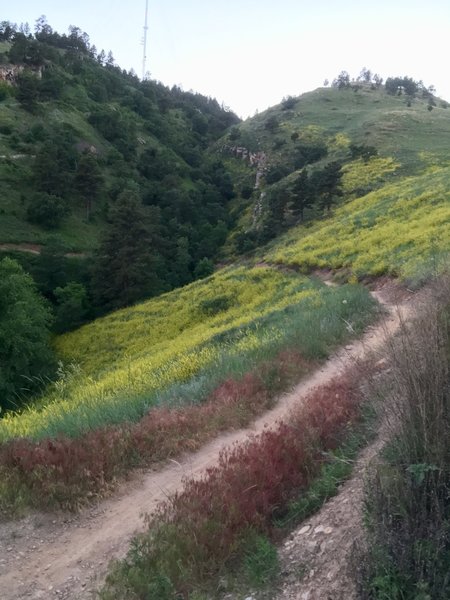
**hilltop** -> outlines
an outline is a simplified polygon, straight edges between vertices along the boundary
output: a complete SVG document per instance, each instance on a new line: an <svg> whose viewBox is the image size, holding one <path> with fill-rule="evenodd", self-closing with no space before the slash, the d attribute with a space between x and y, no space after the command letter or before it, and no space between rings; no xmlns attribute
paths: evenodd
<svg viewBox="0 0 450 600"><path fill-rule="evenodd" d="M239 197L231 202L239 222L228 241L227 248L231 257L236 251L248 251L272 239L301 220L295 206L295 182L301 172L321 174L327 165L336 161L341 167L342 178L340 194L332 199L332 205L340 205L353 198L365 196L370 191L382 189L385 185L406 181L407 177L433 171L448 165L448 136L450 132L450 113L447 102L437 98L420 82L412 95L407 94L400 84L395 93L389 93L390 78L387 87L377 82L350 82L346 85L321 88L298 97L286 97L282 103L232 128L220 142L226 166L233 174ZM323 215L323 206L317 197L311 202L306 202L302 219L310 222ZM251 189L257 178L257 189Z"/></svg>

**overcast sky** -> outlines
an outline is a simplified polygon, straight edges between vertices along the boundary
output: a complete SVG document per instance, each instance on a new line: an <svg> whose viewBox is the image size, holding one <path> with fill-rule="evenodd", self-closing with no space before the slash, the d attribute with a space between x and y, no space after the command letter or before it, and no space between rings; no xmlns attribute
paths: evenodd
<svg viewBox="0 0 450 600"><path fill-rule="evenodd" d="M450 78L447 67L449 51L450 15L450 0L149 0L148 69L152 77L168 85L175 84L215 97L244 118L279 102L285 95L298 95L322 85L325 78L332 79L343 69L356 76L364 65L383 76L408 75L435 86L439 95L450 101ZM15 2L1 1L0 19L33 24L41 14L45 14L51 26L61 33L67 32L68 25L76 25L89 34L91 41L99 49L112 50L117 63L123 68L133 68L140 77L142 70L142 40L146 0L22 0Z"/></svg>

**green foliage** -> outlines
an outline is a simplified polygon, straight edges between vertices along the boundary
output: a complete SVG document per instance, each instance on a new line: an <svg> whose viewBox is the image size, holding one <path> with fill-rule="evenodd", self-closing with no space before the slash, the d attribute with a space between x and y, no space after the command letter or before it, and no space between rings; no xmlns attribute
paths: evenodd
<svg viewBox="0 0 450 600"><path fill-rule="evenodd" d="M42 225L44 228L53 229L57 228L61 223L63 219L69 213L69 208L67 204L62 198L43 192L38 192L33 195L27 209L27 218L30 222Z"/></svg>
<svg viewBox="0 0 450 600"><path fill-rule="evenodd" d="M101 192L103 181L103 177L96 158L91 152L84 152L78 162L74 180L74 184L75 188L85 203L87 221L90 219L93 204L98 198Z"/></svg>
<svg viewBox="0 0 450 600"><path fill-rule="evenodd" d="M197 279L201 279L209 276L213 274L214 270L214 265L212 261L207 258L202 258L197 264L194 270L194 277Z"/></svg>
<svg viewBox="0 0 450 600"><path fill-rule="evenodd" d="M49 344L49 328L52 318L49 308L37 292L30 276L25 273L18 263L5 257L0 263L0 404L0 409L5 410L20 406L28 394L41 386L46 376L53 374L54 361Z"/></svg>
<svg viewBox="0 0 450 600"><path fill-rule="evenodd" d="M350 77L347 71L342 71L332 83L332 86L340 90L350 87Z"/></svg>
<svg viewBox="0 0 450 600"><path fill-rule="evenodd" d="M25 71L19 75L17 79L17 90L16 97L21 106L26 110L32 113L36 111L39 94L39 81L36 75L27 71Z"/></svg>
<svg viewBox="0 0 450 600"><path fill-rule="evenodd" d="M199 306L200 310L209 316L213 316L225 311L229 309L232 305L232 299L229 297L224 295L222 296L217 296L212 299L206 299L201 302Z"/></svg>
<svg viewBox="0 0 450 600"><path fill-rule="evenodd" d="M294 182L291 189L291 209L295 216L301 221L303 221L305 209L311 207L314 202L314 192L307 175L303 169Z"/></svg>
<svg viewBox="0 0 450 600"><path fill-rule="evenodd" d="M242 571L243 583L251 587L251 589L259 589L264 588L275 582L279 574L279 564L277 550L276 546L265 536L250 531L245 541L245 546L243 550Z"/></svg>
<svg viewBox="0 0 450 600"><path fill-rule="evenodd" d="M80 326L85 321L89 311L89 301L86 289L81 283L70 282L64 287L59 287L55 288L54 293L56 299L55 318L55 323L54 328L57 332L61 333Z"/></svg>
<svg viewBox="0 0 450 600"><path fill-rule="evenodd" d="M136 302L161 290L161 283L158 276L157 267L157 259L154 252L154 241L155 225L150 222L149 213L144 210L136 193L132 191L124 191L119 197L111 211L110 218L110 224L104 235L103 240L95 258L94 267L93 292L98 304L111 308L116 308L129 305ZM183 258L179 257L179 265L180 271L184 267ZM184 277L184 273L180 272L180 278Z"/></svg>
<svg viewBox="0 0 450 600"><path fill-rule="evenodd" d="M5 100L9 97L13 95L14 95L14 88L6 83L2 81L1 83L0 81L0 102L4 101Z"/></svg>
<svg viewBox="0 0 450 600"><path fill-rule="evenodd" d="M21 435L35 438L52 437L63 431L72 438L88 430L114 423L139 420L153 405L170 406L202 402L225 377L241 376L263 361L271 360L286 348L296 349L307 359L322 359L338 344L350 336L349 323L353 332L359 332L373 314L375 305L367 291L356 284L335 289L293 274L283 274L269 268L241 269L218 270L213 276L129 309L125 309L98 320L56 340L59 356L67 363L73 362L83 365L83 372L69 384L63 396L56 386L49 388L41 403L46 408L36 408L0 424L0 437L4 439ZM201 302L224 296L234 299L227 309L208 316L198 308Z"/></svg>
<svg viewBox="0 0 450 600"><path fill-rule="evenodd" d="M410 329L403 325L398 338L388 346L390 369L388 382L378 390L384 401L383 411L387 416L389 441L382 461L371 469L366 486L366 519L368 543L368 554L363 575L365 598L394 600L406 598L445 600L450 594L448 571L450 556L450 455L447 442L450 430L450 406L448 357L450 348L448 314L448 286L438 291L441 301L430 299L427 311L418 316ZM395 427L391 418L396 414Z"/></svg>
<svg viewBox="0 0 450 600"><path fill-rule="evenodd" d="M318 141L313 142L309 141L310 142L296 142L294 150L294 157L293 162L295 169L300 169L306 165L311 164L318 161L326 156L328 152L327 146L324 142Z"/></svg>

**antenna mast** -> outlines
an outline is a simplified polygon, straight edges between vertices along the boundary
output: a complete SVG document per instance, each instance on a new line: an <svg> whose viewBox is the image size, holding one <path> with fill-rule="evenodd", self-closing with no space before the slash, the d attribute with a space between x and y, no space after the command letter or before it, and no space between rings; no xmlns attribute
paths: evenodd
<svg viewBox="0 0 450 600"><path fill-rule="evenodd" d="M143 53L142 74L142 80L144 80L146 75L147 52L147 44L148 22L148 0L146 0L145 13L145 23L143 29L144 29L143 44Z"/></svg>

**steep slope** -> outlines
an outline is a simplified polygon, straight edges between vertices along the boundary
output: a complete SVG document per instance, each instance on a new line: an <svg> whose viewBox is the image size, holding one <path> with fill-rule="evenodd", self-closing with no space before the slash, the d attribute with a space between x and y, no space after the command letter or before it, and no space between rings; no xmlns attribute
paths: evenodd
<svg viewBox="0 0 450 600"><path fill-rule="evenodd" d="M227 246L229 254L254 248L281 233L301 220L294 210L293 185L302 170L313 176L316 171L320 176L325 166L336 161L342 167L341 194L334 197L332 204L340 204L374 190L381 190L385 186L402 182L405 177L422 174L426 177L438 169L448 165L448 137L450 133L450 113L447 109L448 103L434 97L427 89L420 85L413 96L409 96L400 90L394 95L386 92L386 87L373 84L353 83L342 89L336 87L319 89L296 98L287 98L279 105L232 128L219 146L228 168L233 172L239 197L233 201L234 208L239 215L239 226L232 235ZM306 206L304 216L307 221L323 217L323 207L317 199ZM404 190L388 188L385 196L400 197Z"/></svg>
<svg viewBox="0 0 450 600"><path fill-rule="evenodd" d="M0 248L3 253L17 251L14 255L35 278L41 289L53 302L55 285L50 288L40 275L46 268L39 257L24 257L20 252L32 244L41 251L83 259L97 247L103 232L108 226L118 197L126 190L132 190L145 207L143 213L151 225L152 242L146 253L152 258L157 280L149 296L184 284L205 273L205 260L208 271L232 224L227 205L234 192L231 180L219 158L206 154L206 148L240 119L212 99L176 88L169 89L154 80L140 81L135 74L122 71L114 62L112 54L98 53L86 34L73 27L67 36L57 33L42 19L34 35L23 33L4 21L0 27ZM56 284L63 287L72 280L85 285L93 296L86 261L81 274L72 269L72 279L63 278Z"/></svg>
<svg viewBox="0 0 450 600"><path fill-rule="evenodd" d="M376 293L377 299L389 309L390 314L379 326L370 328L361 340L334 355L324 366L283 397L276 407L251 424L251 427L222 435L196 453L181 457L179 461L173 461L158 472L151 472L128 483L118 496L106 501L96 509L86 511L68 521L66 516L53 515L49 518L39 515L16 523L0 525L0 529L6 550L4 563L0 564L0 578L5 600L40 597L59 588L61 596L73 600L88 599L105 577L108 561L122 556L127 552L130 538L135 533L143 529L142 513L152 511L159 501L182 487L185 476L199 476L216 463L221 449L275 426L282 419L288 418L290 411L307 400L309 394L320 385L327 383L345 370L354 360L380 348L386 334L393 335L398 328L401 318L406 319L413 309L410 297L403 304L401 313L392 307L382 294ZM22 570L16 571L14 559L22 553L27 556L27 571L24 575ZM30 549L28 539L37 540Z"/></svg>

